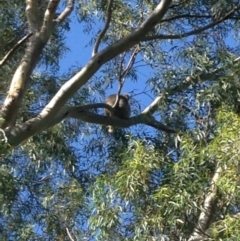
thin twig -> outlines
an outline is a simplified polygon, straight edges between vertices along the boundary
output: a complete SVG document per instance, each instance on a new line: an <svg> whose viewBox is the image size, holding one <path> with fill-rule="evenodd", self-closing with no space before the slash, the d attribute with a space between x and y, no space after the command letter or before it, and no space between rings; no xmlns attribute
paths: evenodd
<svg viewBox="0 0 240 241"><path fill-rule="evenodd" d="M134 63L136 58L136 56L140 49L139 45L138 45L133 52L126 68L123 73L120 77L121 80L126 77L127 73L128 74Z"/></svg>
<svg viewBox="0 0 240 241"><path fill-rule="evenodd" d="M13 54L25 41L33 35L33 33L30 33L23 38L16 43L18 44L15 44L15 45L5 56L0 62L0 67L2 67L6 62Z"/></svg>
<svg viewBox="0 0 240 241"><path fill-rule="evenodd" d="M113 0L109 0L107 10L107 19L104 27L98 36L95 44L93 49L92 56L94 56L98 51L98 50L100 43L108 28L110 23L112 14L112 10Z"/></svg>
<svg viewBox="0 0 240 241"><path fill-rule="evenodd" d="M137 53L138 53L140 48L139 47L138 45L133 52L128 63L126 68L123 72L123 74L120 74L119 79L119 84L120 82L119 86L115 102L113 106L114 109L118 104L119 98L119 96L121 92L121 90L125 81L125 78L129 72L133 65L135 61Z"/></svg>

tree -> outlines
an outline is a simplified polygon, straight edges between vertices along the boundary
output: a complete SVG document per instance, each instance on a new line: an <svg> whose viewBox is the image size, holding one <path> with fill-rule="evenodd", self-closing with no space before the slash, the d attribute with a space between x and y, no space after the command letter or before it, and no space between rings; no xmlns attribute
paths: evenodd
<svg viewBox="0 0 240 241"><path fill-rule="evenodd" d="M0 228L3 240L171 240L221 240L239 238L239 165L239 77L238 40L233 41L233 37L238 35L240 1L169 1L105 1L48 1L26 0L25 4L13 0L0 4L1 10L2 41L0 70L2 78L10 81L1 84L2 105L1 116L1 155L3 159L1 164L0 199L1 207ZM81 31L89 38L89 44L92 48L92 56L86 64L61 75L60 61L67 50L64 40L70 28L75 5ZM104 98L112 85L118 95L125 87L137 97L131 99L133 117L127 120L103 116L99 109L106 108L113 111L111 107L103 103ZM102 126L108 125L121 128L110 137ZM136 94L134 88L130 89L131 83L137 83L141 89L140 99ZM138 101L148 95L154 100L147 105ZM139 105L144 105L144 110L140 111ZM132 126L130 135L126 128ZM142 73L149 75L142 79Z"/></svg>

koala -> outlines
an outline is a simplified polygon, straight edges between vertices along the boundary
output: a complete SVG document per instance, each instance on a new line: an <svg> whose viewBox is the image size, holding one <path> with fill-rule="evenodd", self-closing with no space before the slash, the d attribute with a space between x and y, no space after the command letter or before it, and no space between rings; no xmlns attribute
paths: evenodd
<svg viewBox="0 0 240 241"><path fill-rule="evenodd" d="M105 115L108 116L112 116L123 119L128 119L130 116L131 109L130 108L129 99L129 95L125 94L123 95L119 95L118 104L115 106L114 111L112 114L108 109L104 109L105 111ZM105 99L105 104L107 104L113 107L115 103L117 96L116 94L111 94L113 95L108 96L106 100ZM108 126L108 133L113 133L115 130L116 129L112 126Z"/></svg>

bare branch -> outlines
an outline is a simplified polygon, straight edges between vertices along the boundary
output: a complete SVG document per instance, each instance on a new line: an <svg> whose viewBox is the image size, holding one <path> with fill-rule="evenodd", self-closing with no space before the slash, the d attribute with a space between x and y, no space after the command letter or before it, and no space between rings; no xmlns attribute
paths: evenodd
<svg viewBox="0 0 240 241"><path fill-rule="evenodd" d="M222 173L222 169L219 165L219 167L217 167L211 181L211 185L209 189L209 191L205 198L201 213L200 213L197 225L196 226L188 241L191 241L204 240L206 237L205 233L211 224L213 220L213 216L215 211L215 207L217 199L217 186L216 184L220 177L221 171Z"/></svg>
<svg viewBox="0 0 240 241"><path fill-rule="evenodd" d="M0 62L0 67L2 67L6 62L13 54L25 41L33 35L34 34L30 33L27 35L16 43L16 44L5 56Z"/></svg>
<svg viewBox="0 0 240 241"><path fill-rule="evenodd" d="M93 57L98 51L99 46L101 41L105 34L109 26L111 20L112 10L113 0L109 0L107 10L107 17L106 22L104 27L98 36L95 44L94 47L92 54Z"/></svg>
<svg viewBox="0 0 240 241"><path fill-rule="evenodd" d="M39 30L40 24L40 18L38 16L38 8L37 1L35 0L26 0L26 14L28 23L29 31L33 33L37 32Z"/></svg>
<svg viewBox="0 0 240 241"><path fill-rule="evenodd" d="M136 58L136 56L139 50L139 46L137 46L131 56L127 66L123 73L124 74L120 74L119 79L119 86L115 102L113 106L114 109L118 104L119 98L119 96L121 92L121 90L125 81L125 78L127 74L128 74L134 63Z"/></svg>
<svg viewBox="0 0 240 241"><path fill-rule="evenodd" d="M149 41L159 39L179 39L190 36L196 34L198 34L208 29L212 28L228 19L234 12L240 9L240 7L236 7L224 16L221 18L205 26L198 29L193 30L185 33L174 35L161 35L147 36L142 38L141 40L144 41Z"/></svg>
<svg viewBox="0 0 240 241"><path fill-rule="evenodd" d="M54 20L55 26L58 26L62 24L62 21L63 23L65 19L70 15L74 8L75 0L68 0L67 6L66 7L62 13L60 14L56 20Z"/></svg>

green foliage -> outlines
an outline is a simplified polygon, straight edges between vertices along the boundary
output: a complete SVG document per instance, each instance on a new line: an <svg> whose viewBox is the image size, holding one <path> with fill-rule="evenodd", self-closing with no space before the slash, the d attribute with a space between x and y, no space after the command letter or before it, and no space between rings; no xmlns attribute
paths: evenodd
<svg viewBox="0 0 240 241"><path fill-rule="evenodd" d="M238 222L232 223L232 219L228 217L229 212L231 213L238 204L240 186L239 169L240 121L238 116L225 108L221 108L218 112L216 121L218 127L215 132L215 138L208 144L203 144L192 139L192 135L186 135L181 138L181 159L175 163L169 160L168 156L166 156L152 147L139 142L132 143L127 152L121 155L122 164L118 168L115 173L102 175L96 179L93 190L93 206L94 214L91 218L91 227L96 233L99 241L109 239L114 236L121 240L121 230L128 230L129 236L137 240L148 240L163 233L170 237L172 232L176 233L181 233L181 238L187 238L198 219L199 212L205 196L211 188L210 183L211 178L215 170L215 165L220 165L225 169L217 183L218 191L217 195L219 210L219 214L227 217L213 225L211 232L212 237L238 237L239 233L239 227ZM231 203L226 210L225 204L231 199ZM157 180L156 177L157 171L160 174ZM224 232L220 229L224 224Z"/></svg>

